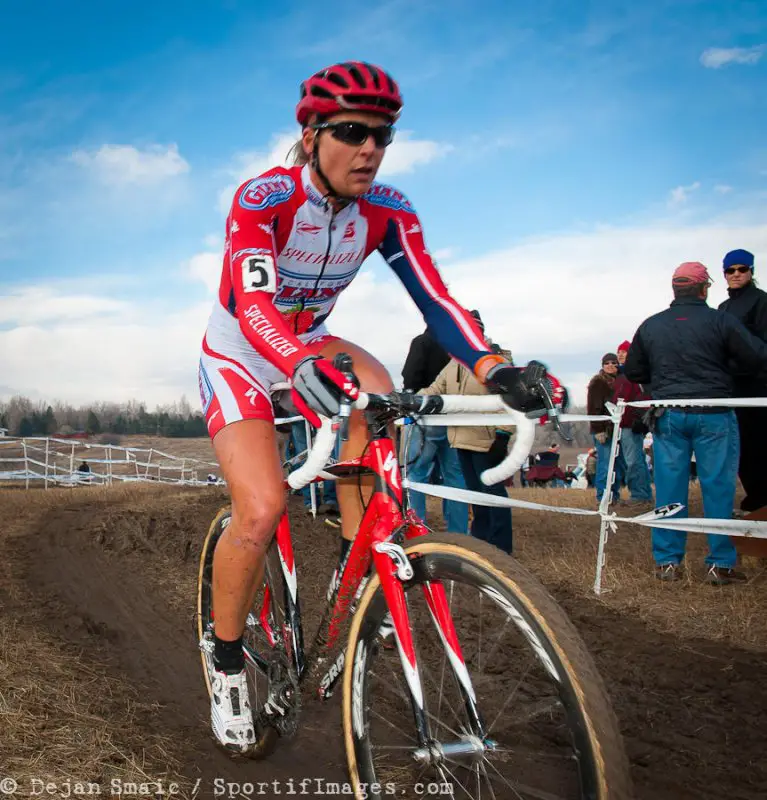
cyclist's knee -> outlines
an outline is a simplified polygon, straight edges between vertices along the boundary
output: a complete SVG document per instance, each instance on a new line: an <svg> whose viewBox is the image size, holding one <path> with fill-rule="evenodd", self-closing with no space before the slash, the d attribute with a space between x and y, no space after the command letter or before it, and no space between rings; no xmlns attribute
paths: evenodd
<svg viewBox="0 0 767 800"><path fill-rule="evenodd" d="M284 511L286 502L284 493L270 495L264 492L260 492L251 496L246 500L233 503L233 517L237 527L239 536L249 545L265 548L271 538Z"/></svg>

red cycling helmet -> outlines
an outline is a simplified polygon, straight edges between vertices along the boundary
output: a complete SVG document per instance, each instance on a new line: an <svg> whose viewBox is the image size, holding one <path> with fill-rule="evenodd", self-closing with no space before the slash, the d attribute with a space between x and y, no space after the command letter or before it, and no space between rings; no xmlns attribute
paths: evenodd
<svg viewBox="0 0 767 800"><path fill-rule="evenodd" d="M343 111L362 111L382 113L390 117L394 122L399 116L403 103L397 83L382 68L363 62L343 62L328 67L318 72L303 82L300 89L301 97L296 109L297 119L301 127L306 124L311 114L326 115Z"/></svg>

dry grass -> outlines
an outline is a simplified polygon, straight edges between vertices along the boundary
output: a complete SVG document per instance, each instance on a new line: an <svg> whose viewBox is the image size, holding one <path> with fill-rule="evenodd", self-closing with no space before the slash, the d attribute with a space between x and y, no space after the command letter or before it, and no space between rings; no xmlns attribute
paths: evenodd
<svg viewBox="0 0 767 800"><path fill-rule="evenodd" d="M12 573L12 565L4 558L0 560L0 758L4 775L11 776L19 783L18 796L29 796L42 785L32 780L61 784L88 781L101 785L103 793L109 793L110 781L145 783L161 780L179 783L179 797L191 797L190 785L177 777L181 766L173 754L178 746L171 737L147 734L148 724L157 712L154 705L144 702L130 683L103 674L71 647L44 632L44 609L35 607ZM73 497L70 490L3 492L4 524L1 532L4 537L35 530L36 520ZM91 488L78 490L78 498L86 494L93 505L107 507L119 500L139 504L157 504L164 487L131 485L105 489Z"/></svg>
<svg viewBox="0 0 767 800"><path fill-rule="evenodd" d="M92 781L106 788L114 778L124 782L149 782L161 779L177 781L179 765L173 755L175 744L171 738L145 735L147 717L155 712L153 706L142 702L130 685L100 674L97 669L73 655L64 658L55 642L27 627L0 617L0 716L3 734L0 738L0 760L5 774L11 776L20 784L20 796L32 794L33 779L62 783L66 781ZM124 699L128 693L134 697L126 706ZM189 786L181 782L183 790L189 797Z"/></svg>
<svg viewBox="0 0 767 800"><path fill-rule="evenodd" d="M685 639L701 638L726 641L739 646L767 649L767 581L764 567L752 559L745 559L743 568L751 580L745 586L713 587L703 583L706 536L694 533L688 535L685 581L665 585L654 578L651 551L651 529L627 523L618 524L617 532L610 534L606 550L606 565L603 574L603 593L598 597L593 592L599 534L599 518L514 509L512 513L516 556L536 573L545 584L557 591L604 604L617 611L637 616L657 630ZM510 492L511 497L543 504L595 509L596 505L593 491L554 489L515 489ZM690 497L691 515L702 516L700 492L694 487ZM633 516L638 512L629 507L617 507L617 516Z"/></svg>

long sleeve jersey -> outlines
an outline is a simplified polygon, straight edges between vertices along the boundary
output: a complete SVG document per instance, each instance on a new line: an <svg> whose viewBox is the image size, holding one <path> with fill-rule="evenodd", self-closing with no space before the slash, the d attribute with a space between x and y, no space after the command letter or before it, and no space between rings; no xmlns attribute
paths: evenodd
<svg viewBox="0 0 767 800"><path fill-rule="evenodd" d="M301 336L315 331L328 318L341 292L351 283L367 256L377 249L410 294L438 342L456 359L473 371L481 359L492 354L472 316L451 297L426 247L419 218L406 196L390 186L374 183L368 192L340 210L335 210L313 185L308 166L287 168L277 167L237 188L227 220L227 233L219 293L206 334L207 345L216 352L241 352L248 344L288 377L300 360L309 354Z"/></svg>

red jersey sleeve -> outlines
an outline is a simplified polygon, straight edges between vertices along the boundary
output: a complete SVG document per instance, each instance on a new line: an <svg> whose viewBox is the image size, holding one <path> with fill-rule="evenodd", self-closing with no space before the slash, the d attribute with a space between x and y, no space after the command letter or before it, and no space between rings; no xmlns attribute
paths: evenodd
<svg viewBox="0 0 767 800"><path fill-rule="evenodd" d="M234 304L234 312L243 333L257 352L287 375L291 375L296 364L311 353L289 329L284 319L274 304L274 296L278 289L277 249L276 238L279 215L292 218L292 199L297 191L296 182L290 170L275 168L241 185L236 192L228 218L229 244L229 267Z"/></svg>

